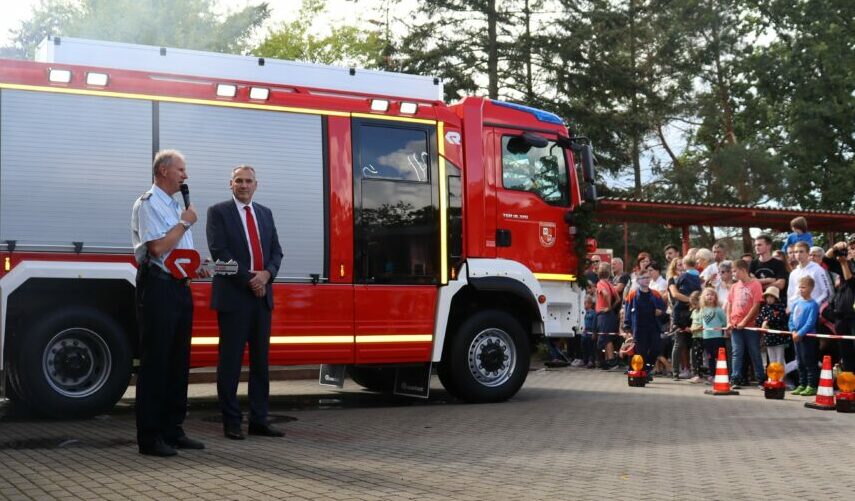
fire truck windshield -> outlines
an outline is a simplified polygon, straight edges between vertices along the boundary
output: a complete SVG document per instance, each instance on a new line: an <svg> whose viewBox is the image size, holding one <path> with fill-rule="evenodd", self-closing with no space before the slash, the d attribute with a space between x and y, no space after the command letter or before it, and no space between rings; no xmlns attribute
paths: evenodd
<svg viewBox="0 0 855 501"><path fill-rule="evenodd" d="M502 173L503 185L506 189L531 192L536 194L548 204L558 206L569 206L569 184L564 149L557 145L555 141L549 140L545 147L521 147L516 136L507 135L502 138Z"/></svg>

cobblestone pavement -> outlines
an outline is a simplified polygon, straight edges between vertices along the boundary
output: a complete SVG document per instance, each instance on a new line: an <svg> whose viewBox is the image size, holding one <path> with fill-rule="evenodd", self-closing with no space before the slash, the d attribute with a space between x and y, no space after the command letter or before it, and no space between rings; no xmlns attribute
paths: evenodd
<svg viewBox="0 0 855 501"><path fill-rule="evenodd" d="M136 452L131 401L127 398L109 415L90 420L61 422L36 420L0 403L0 499L420 499L512 500L537 499L812 499L850 498L855 489L852 460L855 455L855 415L805 409L803 396L768 402L757 389L744 389L739 397L704 396L704 387L662 378L644 388L629 388L623 374L579 369L532 371L522 391L509 403L466 406L449 399L436 382L430 402L401 400L361 391L351 385L343 392L323 390L310 381L274 382L271 415L288 434L284 439L250 437L239 443L222 438L213 384L192 385L191 409L185 426L190 436L207 442L205 451L184 451L176 458L159 459L141 456Z"/></svg>

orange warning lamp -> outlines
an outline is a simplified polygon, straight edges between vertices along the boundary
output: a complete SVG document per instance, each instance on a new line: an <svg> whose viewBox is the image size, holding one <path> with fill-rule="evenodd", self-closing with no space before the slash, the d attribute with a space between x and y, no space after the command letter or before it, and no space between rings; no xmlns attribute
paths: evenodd
<svg viewBox="0 0 855 501"><path fill-rule="evenodd" d="M631 366L634 371L640 371L643 369L644 365L644 361L642 356L638 354L637 354L632 357L631 362Z"/></svg>
<svg viewBox="0 0 855 501"><path fill-rule="evenodd" d="M855 373L851 372L840 372L837 378L837 382L839 389L843 392L849 393L855 391Z"/></svg>
<svg viewBox="0 0 855 501"><path fill-rule="evenodd" d="M781 381L784 376L784 365L779 362L773 362L768 365L767 371L767 375L770 380L775 381Z"/></svg>

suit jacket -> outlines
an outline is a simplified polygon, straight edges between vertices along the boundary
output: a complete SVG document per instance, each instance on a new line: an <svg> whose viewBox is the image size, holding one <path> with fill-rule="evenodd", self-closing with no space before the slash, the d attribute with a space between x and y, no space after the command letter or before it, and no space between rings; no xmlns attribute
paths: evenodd
<svg viewBox="0 0 855 501"><path fill-rule="evenodd" d="M233 198L209 207L207 214L207 222L206 231L209 248L212 259L226 261L234 259L239 265L238 273L234 275L218 275L213 277L211 300L211 308L220 311L234 311L249 298L255 297L248 285L252 275L250 268L251 254L241 217ZM283 256L271 210L253 201L253 207L260 236L260 241L264 262L262 267L271 274L271 280L267 285L267 291L265 298L268 308L273 309L273 293L272 282L279 270Z"/></svg>

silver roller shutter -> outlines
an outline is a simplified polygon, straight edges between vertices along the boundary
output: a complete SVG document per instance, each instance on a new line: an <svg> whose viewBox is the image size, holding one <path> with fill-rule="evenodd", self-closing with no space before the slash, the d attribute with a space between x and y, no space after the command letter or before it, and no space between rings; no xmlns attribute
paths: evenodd
<svg viewBox="0 0 855 501"><path fill-rule="evenodd" d="M232 168L240 164L251 164L256 170L259 186L254 199L272 210L285 256L279 275L280 279L308 278L313 272L324 276L324 197L323 152L321 116L171 103L160 103L160 148L176 148L186 156L191 198L199 212L200 220L193 228L194 243L203 256L209 256L205 232L207 206L230 198L229 181Z"/></svg>
<svg viewBox="0 0 855 501"><path fill-rule="evenodd" d="M84 242L84 251L96 248L130 251L130 215L133 201L151 185L152 115L150 102L145 101L24 91L3 90L0 94L0 240L16 240L19 247L59 246L68 251L74 241Z"/></svg>

